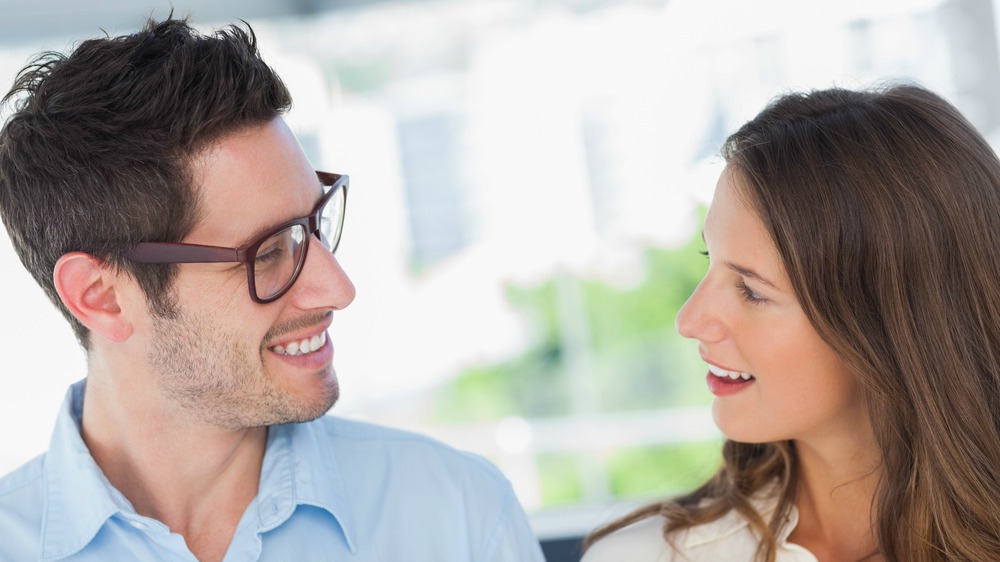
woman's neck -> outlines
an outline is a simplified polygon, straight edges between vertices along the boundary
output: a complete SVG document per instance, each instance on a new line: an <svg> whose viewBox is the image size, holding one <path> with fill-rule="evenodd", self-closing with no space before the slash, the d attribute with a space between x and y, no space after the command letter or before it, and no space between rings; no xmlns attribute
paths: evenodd
<svg viewBox="0 0 1000 562"><path fill-rule="evenodd" d="M877 539L872 520L874 498L881 473L877 451L869 432L868 439L857 439L856 432L851 439L838 443L835 439L820 443L801 441L795 441L798 475L794 498L799 518L798 524L789 537L789 541L807 548L821 561L860 560L879 560L875 557L865 559L877 550Z"/></svg>

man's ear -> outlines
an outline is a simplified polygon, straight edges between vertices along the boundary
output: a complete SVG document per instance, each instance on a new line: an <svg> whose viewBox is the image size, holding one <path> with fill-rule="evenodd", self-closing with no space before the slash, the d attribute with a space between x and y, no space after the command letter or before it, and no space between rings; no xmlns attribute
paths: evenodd
<svg viewBox="0 0 1000 562"><path fill-rule="evenodd" d="M99 259L86 253L74 252L63 255L57 262L53 273L55 287L62 301L69 311L87 328L109 340L119 343L128 339L132 332L132 325L122 310L116 292L121 281L121 275Z"/></svg>

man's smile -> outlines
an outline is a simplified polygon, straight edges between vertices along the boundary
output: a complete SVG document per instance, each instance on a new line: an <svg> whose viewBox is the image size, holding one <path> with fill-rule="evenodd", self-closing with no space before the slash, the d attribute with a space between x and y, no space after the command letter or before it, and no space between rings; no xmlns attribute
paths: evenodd
<svg viewBox="0 0 1000 562"><path fill-rule="evenodd" d="M327 342L327 335L325 331L320 334L298 340L294 340L283 345L282 344L274 345L270 349L276 353L290 356L299 355L305 355L316 351L322 348Z"/></svg>

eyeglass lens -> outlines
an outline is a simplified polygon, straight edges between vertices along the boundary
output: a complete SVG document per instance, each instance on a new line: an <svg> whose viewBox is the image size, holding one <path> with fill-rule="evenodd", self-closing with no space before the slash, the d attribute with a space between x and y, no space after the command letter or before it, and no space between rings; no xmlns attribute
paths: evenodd
<svg viewBox="0 0 1000 562"><path fill-rule="evenodd" d="M337 190L321 211L319 230L324 244L329 250L334 251L336 250L343 227L346 195L345 190L341 188Z"/></svg>
<svg viewBox="0 0 1000 562"><path fill-rule="evenodd" d="M269 299L287 287L294 275L299 262L304 255L306 232L306 228L302 225L294 225L276 233L264 241L257 250L254 262L254 280L256 292L260 299Z"/></svg>
<svg viewBox="0 0 1000 562"><path fill-rule="evenodd" d="M258 247L254 260L254 288L258 298L264 300L272 298L288 289L295 279L305 257L306 240L310 234L304 225L296 224L282 230L269 237ZM319 231L323 244L333 252L337 247L342 230L345 205L345 191L339 188L320 211Z"/></svg>

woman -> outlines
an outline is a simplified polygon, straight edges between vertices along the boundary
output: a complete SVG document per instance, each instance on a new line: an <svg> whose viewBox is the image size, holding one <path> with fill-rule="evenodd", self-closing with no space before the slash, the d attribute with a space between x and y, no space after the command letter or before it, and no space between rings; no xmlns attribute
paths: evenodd
<svg viewBox="0 0 1000 562"><path fill-rule="evenodd" d="M725 437L723 468L705 484L687 495L648 506L591 534L583 561L885 561L1000 560L1000 162L983 137L945 100L915 85L866 91L828 90L780 97L727 140L722 151L726 163L702 231L710 260L707 274L676 318L680 334L697 340L708 369L707 385L714 395L713 416Z"/></svg>

